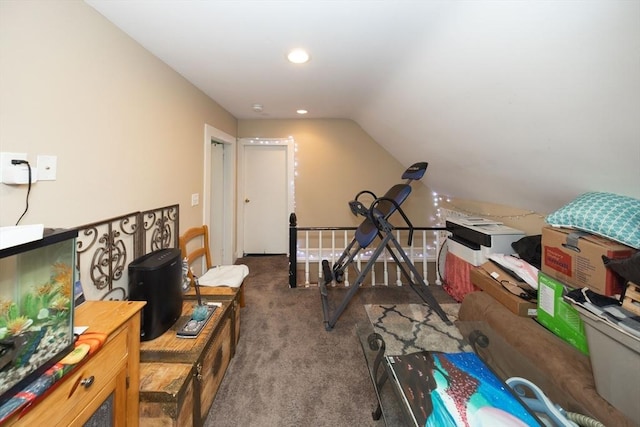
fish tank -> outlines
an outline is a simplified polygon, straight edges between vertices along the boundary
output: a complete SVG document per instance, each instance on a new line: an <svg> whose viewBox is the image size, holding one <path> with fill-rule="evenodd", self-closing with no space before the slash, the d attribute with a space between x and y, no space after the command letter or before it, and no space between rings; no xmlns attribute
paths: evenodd
<svg viewBox="0 0 640 427"><path fill-rule="evenodd" d="M76 281L76 246L77 230L58 230L46 229L42 239L0 250L0 404L6 401L60 360L74 348L73 318L74 298L74 285Z"/></svg>

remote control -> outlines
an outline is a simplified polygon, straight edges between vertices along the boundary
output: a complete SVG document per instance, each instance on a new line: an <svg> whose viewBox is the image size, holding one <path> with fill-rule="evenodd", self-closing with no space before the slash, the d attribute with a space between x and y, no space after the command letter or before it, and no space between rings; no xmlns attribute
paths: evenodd
<svg viewBox="0 0 640 427"><path fill-rule="evenodd" d="M207 314L205 318L201 320L197 320L192 317L175 333L178 338L196 338L207 323L216 309L216 306L207 306Z"/></svg>

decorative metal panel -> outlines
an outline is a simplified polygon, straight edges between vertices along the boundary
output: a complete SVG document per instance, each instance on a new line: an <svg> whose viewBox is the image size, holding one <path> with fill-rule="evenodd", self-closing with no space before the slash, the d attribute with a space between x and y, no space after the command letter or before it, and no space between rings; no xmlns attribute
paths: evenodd
<svg viewBox="0 0 640 427"><path fill-rule="evenodd" d="M128 277L127 270L128 264L140 254L139 245L139 211L106 220L78 227L77 250L77 267L84 294L87 300L122 300L126 299L128 292Z"/></svg>
<svg viewBox="0 0 640 427"><path fill-rule="evenodd" d="M142 212L134 212L102 221L78 227L77 250L77 262L78 276L81 283L86 300L124 300L128 298L128 265L136 258L159 249L178 247L179 229L179 205L176 204Z"/></svg>
<svg viewBox="0 0 640 427"><path fill-rule="evenodd" d="M176 204L142 212L141 214L142 224L141 230L142 234L141 240L144 254L160 249L171 248L177 248L179 236L179 205Z"/></svg>

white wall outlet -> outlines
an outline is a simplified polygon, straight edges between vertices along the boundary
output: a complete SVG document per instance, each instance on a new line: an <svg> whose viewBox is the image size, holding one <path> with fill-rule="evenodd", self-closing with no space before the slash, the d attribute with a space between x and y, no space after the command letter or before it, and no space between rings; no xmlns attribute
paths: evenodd
<svg viewBox="0 0 640 427"><path fill-rule="evenodd" d="M12 164L12 160L28 160L27 153L20 153L0 152L0 182L7 184L29 184L29 167L25 164ZM31 165L31 183L37 182L37 169Z"/></svg>
<svg viewBox="0 0 640 427"><path fill-rule="evenodd" d="M57 156L49 155L38 155L37 159L38 181L52 180L56 180L57 168Z"/></svg>
<svg viewBox="0 0 640 427"><path fill-rule="evenodd" d="M191 206L197 206L199 203L199 193L195 193L191 195Z"/></svg>

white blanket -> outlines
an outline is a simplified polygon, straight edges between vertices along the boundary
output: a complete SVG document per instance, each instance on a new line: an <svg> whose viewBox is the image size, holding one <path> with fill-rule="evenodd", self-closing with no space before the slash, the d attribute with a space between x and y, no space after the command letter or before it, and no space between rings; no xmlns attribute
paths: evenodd
<svg viewBox="0 0 640 427"><path fill-rule="evenodd" d="M249 274L248 266L240 264L242 265L223 265L211 268L202 276L198 278L198 283L203 286L217 286L240 287L245 277Z"/></svg>

